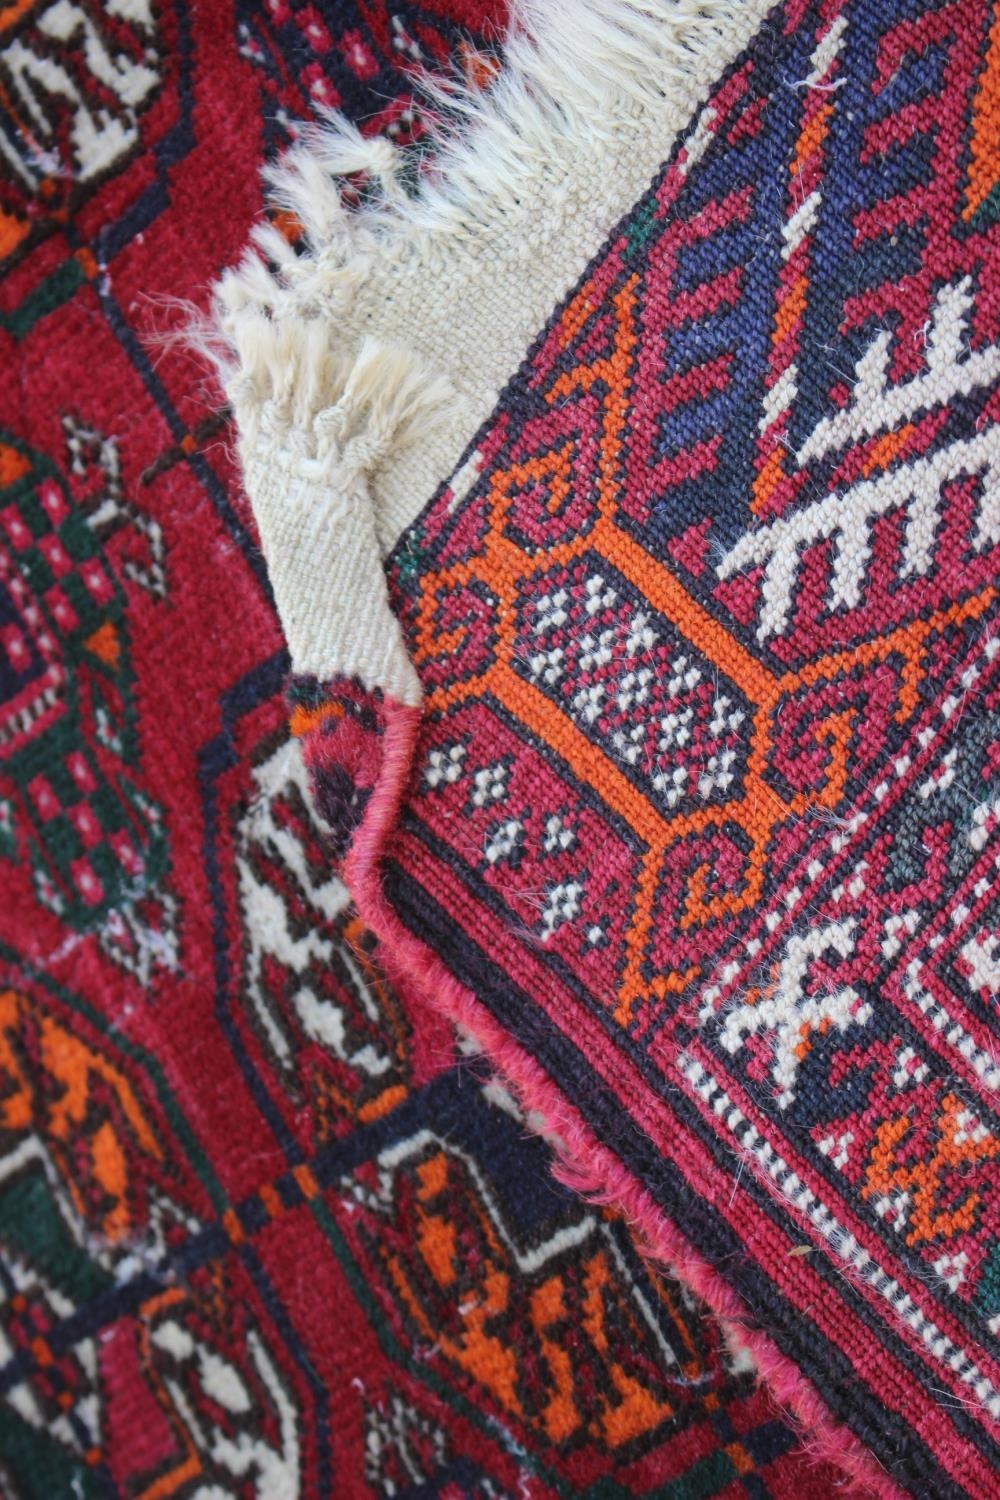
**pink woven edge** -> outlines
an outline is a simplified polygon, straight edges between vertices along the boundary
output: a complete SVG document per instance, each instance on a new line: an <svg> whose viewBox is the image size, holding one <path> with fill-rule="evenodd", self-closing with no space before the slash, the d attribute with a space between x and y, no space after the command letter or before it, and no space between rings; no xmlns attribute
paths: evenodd
<svg viewBox="0 0 1000 1500"><path fill-rule="evenodd" d="M746 1326L747 1312L737 1294L687 1243L679 1229L668 1221L636 1178L602 1145L532 1057L497 1024L472 992L459 983L430 948L409 932L385 895L379 871L383 850L396 822L406 787L422 716L421 710L386 699L382 707L385 727L378 778L344 864L344 878L361 916L383 947L380 959L392 977L393 971L454 1023L470 1032L492 1066L513 1087L525 1108L540 1117L558 1157L557 1178L589 1198L620 1210L642 1236L649 1254L666 1265L750 1351L763 1378L778 1401L791 1413L811 1454L841 1467L853 1493L889 1500L905 1500L905 1494L852 1432L834 1420L812 1384L763 1332Z"/></svg>

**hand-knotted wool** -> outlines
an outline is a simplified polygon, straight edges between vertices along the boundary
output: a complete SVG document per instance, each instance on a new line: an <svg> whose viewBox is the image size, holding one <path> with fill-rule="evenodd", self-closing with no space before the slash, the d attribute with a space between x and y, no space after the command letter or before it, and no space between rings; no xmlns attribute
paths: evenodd
<svg viewBox="0 0 1000 1500"><path fill-rule="evenodd" d="M205 4L57 1L0 7L0 348L0 1013L0 1488L5 1500L448 1497L671 1494L755 1499L831 1494L837 1474L813 1462L738 1353L680 1287L645 1266L626 1223L549 1182L550 1154L482 1065L457 1064L451 1028L414 1004L404 976L392 987L332 865L283 700L286 658L242 498L200 368L173 347L151 353L147 336L170 318L159 299L197 296L239 247L260 204L259 166L317 108L342 107L384 146L424 136L410 69L452 65L476 82L494 66L488 8L472 3Z"/></svg>
<svg viewBox="0 0 1000 1500"><path fill-rule="evenodd" d="M275 230L218 290L221 363L241 430L241 457L298 677L293 718L360 907L395 959L474 1034L556 1135L575 1180L628 1206L649 1239L749 1340L775 1385L870 1493L976 1497L1000 1494L1000 1065L997 1060L1000 705L997 568L1000 551L1000 19L985 0L787 0L773 9L595 1L575 7L573 43L558 34L562 8L536 0L508 42L508 68L444 149L439 175L412 196L339 128L291 157L274 184L304 238L294 253ZM341 208L337 180L360 168L381 186L358 212ZM555 308L512 344L547 292Z"/></svg>

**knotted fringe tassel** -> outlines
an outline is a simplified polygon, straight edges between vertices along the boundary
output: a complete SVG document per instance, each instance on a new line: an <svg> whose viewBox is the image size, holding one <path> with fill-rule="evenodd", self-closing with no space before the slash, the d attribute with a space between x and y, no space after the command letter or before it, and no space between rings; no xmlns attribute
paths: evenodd
<svg viewBox="0 0 1000 1500"><path fill-rule="evenodd" d="M451 472L554 305L578 277L610 228L646 186L707 86L747 41L767 6L757 0L522 0L515 5L503 65L482 94L453 83L424 83L437 113L431 143L402 151L332 115L313 128L267 174L271 202L284 219L258 224L243 260L216 287L211 324L199 340L219 371L239 428L239 452L295 669L324 678L345 671L410 703L420 694L388 605L379 561ZM361 178L364 191L346 204L343 188Z"/></svg>

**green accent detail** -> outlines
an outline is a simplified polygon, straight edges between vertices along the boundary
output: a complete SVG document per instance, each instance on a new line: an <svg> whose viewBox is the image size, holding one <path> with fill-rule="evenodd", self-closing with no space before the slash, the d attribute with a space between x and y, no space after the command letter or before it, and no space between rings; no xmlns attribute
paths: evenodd
<svg viewBox="0 0 1000 1500"><path fill-rule="evenodd" d="M396 556L396 570L401 582L408 583L420 574L425 564L424 528L418 521L410 530L401 549Z"/></svg>
<svg viewBox="0 0 1000 1500"><path fill-rule="evenodd" d="M12 312L0 315L0 327L5 328L17 341L25 338L38 321L55 311L73 296L80 286L87 281L82 265L74 258L69 258L34 288Z"/></svg>
<svg viewBox="0 0 1000 1500"><path fill-rule="evenodd" d="M78 630L83 635L89 634L90 630L98 627L101 622L101 613L92 596L77 573L71 573L61 580L63 591L68 602L78 616L79 622Z"/></svg>
<svg viewBox="0 0 1000 1500"><path fill-rule="evenodd" d="M738 1477L736 1467L726 1453L720 1451L696 1463L688 1473L665 1488L662 1493L671 1500L705 1500L717 1494Z"/></svg>
<svg viewBox="0 0 1000 1500"><path fill-rule="evenodd" d="M1000 1240L993 1245L985 1262L976 1290L975 1303L977 1310L987 1320L1000 1313Z"/></svg>
<svg viewBox="0 0 1000 1500"><path fill-rule="evenodd" d="M5 800L0 800L0 858L12 860L16 857L17 846L14 828L14 816L11 804Z"/></svg>
<svg viewBox="0 0 1000 1500"><path fill-rule="evenodd" d="M998 182L991 191L987 198L980 204L972 218L972 224L977 229L983 229L1000 221L1000 182Z"/></svg>
<svg viewBox="0 0 1000 1500"><path fill-rule="evenodd" d="M58 1497L71 1497L75 1500L102 1500L107 1494L107 1485L95 1471L62 1446L46 1431L37 1431L8 1407L0 1407L0 1462L14 1481L17 1495L24 1500L54 1500Z"/></svg>
<svg viewBox="0 0 1000 1500"><path fill-rule="evenodd" d="M66 1294L77 1305L106 1293L114 1287L114 1280L75 1242L59 1208L41 1162L37 1161L0 1191L0 1241L17 1256L26 1261L49 1283Z"/></svg>
<svg viewBox="0 0 1000 1500"><path fill-rule="evenodd" d="M630 219L624 231L626 239L626 259L631 260L642 252L653 234L657 215L657 204L654 200L645 203Z"/></svg>
<svg viewBox="0 0 1000 1500"><path fill-rule="evenodd" d="M58 815L38 826L44 830L44 842L33 845L37 863L41 864L54 862L63 869L68 869L70 863L78 857L81 852L75 831L66 817Z"/></svg>
<svg viewBox="0 0 1000 1500"><path fill-rule="evenodd" d="M710 1500L739 1477L734 1464L726 1452L718 1451L709 1457L699 1460L683 1475L677 1476L645 1494L645 1500ZM586 1492L587 1500L634 1500L635 1490L621 1484L611 1476L594 1483Z"/></svg>
<svg viewBox="0 0 1000 1500"><path fill-rule="evenodd" d="M313 709L319 706L326 700L327 694L326 686L310 678L292 676L289 681L286 690L286 696L290 706Z"/></svg>

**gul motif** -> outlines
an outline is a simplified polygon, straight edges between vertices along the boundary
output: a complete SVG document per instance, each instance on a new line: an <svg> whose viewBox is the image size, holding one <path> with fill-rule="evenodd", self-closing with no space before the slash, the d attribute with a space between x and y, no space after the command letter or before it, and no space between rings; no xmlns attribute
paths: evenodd
<svg viewBox="0 0 1000 1500"><path fill-rule="evenodd" d="M10 1493L38 1500L57 1494L99 1497L112 1483L143 1497L190 1483L193 1493L290 1500L300 1493L301 1451L297 1411L270 1340L233 1287L233 1266L184 1264L184 1251L213 1232L185 1205L199 1193L187 1129L132 1049L122 1050L69 1002L29 980L0 992L0 1469Z"/></svg>
<svg viewBox="0 0 1000 1500"><path fill-rule="evenodd" d="M348 892L332 869L324 832L314 810L299 741L292 738L267 751L253 772L253 793L236 827L236 866L245 946L242 997L284 1091L301 1107L313 1109L320 1140L337 1124L343 1130L351 1118L370 1119L405 1095L408 1072L407 1028L394 996L371 964L371 942L352 908Z"/></svg>
<svg viewBox="0 0 1000 1500"><path fill-rule="evenodd" d="M452 21L445 5L433 11L411 7L403 11L381 6L342 4L335 15L324 14L308 0L284 0L279 4L242 0L237 7L237 33L240 50L255 68L261 84L266 146L270 150L287 144L298 128L297 122L322 109L341 109L367 133L381 133L397 147L418 142L426 132L423 107L416 90L404 86L411 74L453 68L461 71L470 83L482 83L496 65L489 43L481 33L482 17L462 6L450 7L457 19ZM335 80L324 60L335 50L341 59Z"/></svg>
<svg viewBox="0 0 1000 1500"><path fill-rule="evenodd" d="M173 1419L179 1445L191 1449L196 1463L184 1466L197 1474L197 1493L235 1500L249 1494L256 1500L294 1500L301 1494L301 1444L296 1407L260 1331L247 1316L231 1310L228 1349L217 1341L200 1299L181 1292L169 1292L141 1309L143 1356L152 1385L159 1390Z"/></svg>
<svg viewBox="0 0 1000 1500"><path fill-rule="evenodd" d="M140 144L140 119L160 91L163 73L159 23L151 0L56 0L42 5L7 7L8 16L0 18L0 72L5 108L0 128L0 156L6 167L0 192L0 262L23 249L47 227L78 207L106 178L123 168Z"/></svg>
<svg viewBox="0 0 1000 1500"><path fill-rule="evenodd" d="M0 447L0 630L4 653L1 675L0 852L8 858L29 858L37 897L79 933L95 933L109 955L146 985L155 969L176 964L176 903L167 886L168 854L162 815L137 778L139 752L125 596L100 539L135 515L123 500L116 446L69 419L65 423L72 487L43 459L10 442ZM159 596L165 591L162 538L154 522L138 526L149 549L149 564L127 560L128 575Z"/></svg>
<svg viewBox="0 0 1000 1500"><path fill-rule="evenodd" d="M504 1418L533 1426L547 1442L565 1444L589 1434L612 1452L653 1433L674 1415L671 1380L687 1383L698 1379L698 1360L684 1311L635 1278L622 1247L618 1227L593 1211L562 1212L557 1222L528 1236L509 1218L482 1164L427 1128L392 1145L341 1185L342 1200L350 1207L349 1232L400 1296L400 1305L429 1358L450 1367L464 1383L472 1382ZM576 1378L574 1348L587 1379ZM514 1344L504 1332L513 1326L522 1331Z"/></svg>

